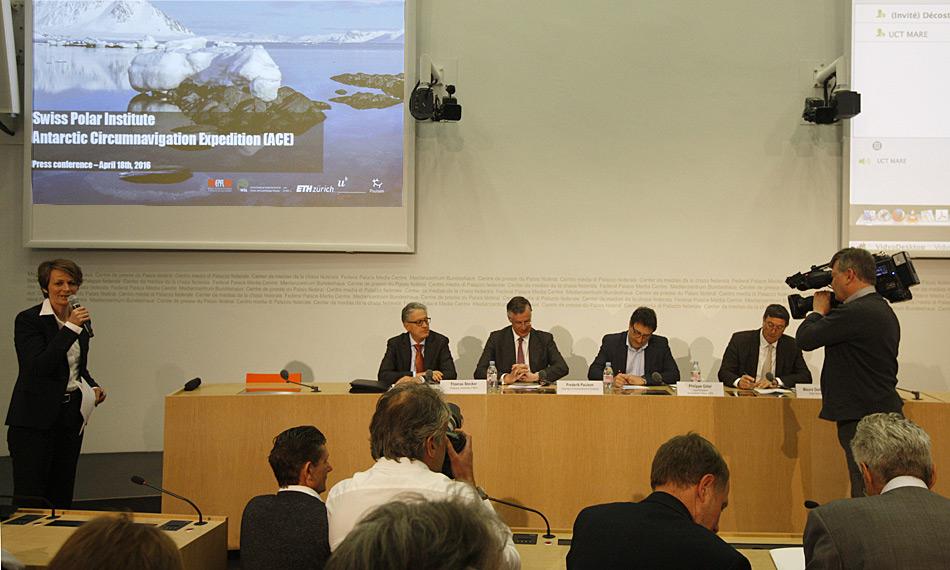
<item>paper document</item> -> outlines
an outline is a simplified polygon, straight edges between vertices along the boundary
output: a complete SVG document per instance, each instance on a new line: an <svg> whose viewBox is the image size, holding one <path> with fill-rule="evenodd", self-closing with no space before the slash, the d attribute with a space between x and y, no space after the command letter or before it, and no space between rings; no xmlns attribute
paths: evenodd
<svg viewBox="0 0 950 570"><path fill-rule="evenodd" d="M777 570L805 570L805 562L804 551L802 547L789 547L787 548L778 548L770 550L770 555Z"/></svg>
<svg viewBox="0 0 950 570"><path fill-rule="evenodd" d="M780 388L755 388L754 391L759 394L765 395L782 394L791 394L792 392L791 390Z"/></svg>
<svg viewBox="0 0 950 570"><path fill-rule="evenodd" d="M516 390L537 390L541 388L540 383L528 383L516 382L503 386L506 388Z"/></svg>
<svg viewBox="0 0 950 570"><path fill-rule="evenodd" d="M645 385L624 385L623 388L625 390L646 390L651 388L651 386Z"/></svg>

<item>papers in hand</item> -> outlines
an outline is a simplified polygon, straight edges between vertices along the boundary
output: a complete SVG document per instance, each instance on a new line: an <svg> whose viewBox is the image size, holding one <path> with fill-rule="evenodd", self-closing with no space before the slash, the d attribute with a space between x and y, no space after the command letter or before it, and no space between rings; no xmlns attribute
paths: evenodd
<svg viewBox="0 0 950 570"><path fill-rule="evenodd" d="M516 390L537 390L541 388L540 383L536 382L513 382L515 383L505 385L504 387L509 389Z"/></svg>
<svg viewBox="0 0 950 570"><path fill-rule="evenodd" d="M791 394L792 392L791 390L782 388L755 388L754 391L761 395L787 394Z"/></svg>
<svg viewBox="0 0 950 570"><path fill-rule="evenodd" d="M787 548L781 548L771 549L769 552L774 564L778 570L804 570L805 566L805 560L803 547L791 547Z"/></svg>

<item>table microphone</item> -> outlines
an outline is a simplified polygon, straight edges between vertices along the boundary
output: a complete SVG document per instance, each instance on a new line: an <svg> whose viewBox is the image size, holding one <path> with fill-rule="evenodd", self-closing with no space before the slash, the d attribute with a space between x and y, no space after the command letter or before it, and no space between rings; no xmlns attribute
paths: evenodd
<svg viewBox="0 0 950 570"><path fill-rule="evenodd" d="M655 385L663 386L665 383L662 376L659 372L654 371L651 375L651 380L654 384Z"/></svg>
<svg viewBox="0 0 950 570"><path fill-rule="evenodd" d="M776 379L774 375L770 370L769 372L767 372L765 376L767 380L771 383L776 383Z"/></svg>
<svg viewBox="0 0 950 570"><path fill-rule="evenodd" d="M476 491L483 500L487 499L491 501L522 510L535 513L541 516L545 523L546 527L546 534L542 535L542 537L549 540L556 537L552 534L549 522L545 515L538 510L514 503L488 496L486 492L479 487L476 487Z"/></svg>
<svg viewBox="0 0 950 570"><path fill-rule="evenodd" d="M279 374L285 383L288 383L303 387L309 388L313 392L320 392L320 390L317 386L302 384L304 383L294 381L289 379L289 375L288 370L282 369Z"/></svg>
<svg viewBox="0 0 950 570"><path fill-rule="evenodd" d="M94 337L94 334L91 322L91 320L88 320L81 325L85 330L90 338ZM74 309L81 307L79 302L75 295L70 295L68 298L68 302L71 308Z"/></svg>
<svg viewBox="0 0 950 570"><path fill-rule="evenodd" d="M805 500L804 503L804 507L807 509L813 509L818 507L821 505L817 502L812 500Z"/></svg>
<svg viewBox="0 0 950 570"><path fill-rule="evenodd" d="M55 507L47 498L39 496L25 495L5 495L0 495L0 498L10 498L11 500L24 499L42 502L50 509L51 513L47 518L50 519L57 519L61 517L55 514Z"/></svg>
<svg viewBox="0 0 950 570"><path fill-rule="evenodd" d="M190 500L182 496L157 486L151 485L142 477L138 475L133 475L130 480L137 485L142 485L148 487L186 502L194 508L199 517L199 521L194 525L203 525L208 524L203 519L202 513L196 504Z"/></svg>
<svg viewBox="0 0 950 570"><path fill-rule="evenodd" d="M196 389L200 386L201 382L201 377L195 377L184 384L183 390L187 392L192 391Z"/></svg>
<svg viewBox="0 0 950 570"><path fill-rule="evenodd" d="M895 389L904 392L908 393L912 395L914 400L920 400L920 391L914 390L905 389L900 387L895 386Z"/></svg>

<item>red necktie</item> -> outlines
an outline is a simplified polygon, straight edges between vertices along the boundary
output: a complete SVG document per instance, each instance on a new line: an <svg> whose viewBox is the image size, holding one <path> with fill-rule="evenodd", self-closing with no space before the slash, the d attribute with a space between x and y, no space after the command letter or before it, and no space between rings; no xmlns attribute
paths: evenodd
<svg viewBox="0 0 950 570"><path fill-rule="evenodd" d="M417 375L425 372L426 368L424 363L423 346L420 342L419 344L415 344L416 351L415 362L415 371Z"/></svg>
<svg viewBox="0 0 950 570"><path fill-rule="evenodd" d="M517 358L516 363L519 364L524 364L525 360L523 348L523 341L524 341L523 337L519 337L518 340L517 354Z"/></svg>

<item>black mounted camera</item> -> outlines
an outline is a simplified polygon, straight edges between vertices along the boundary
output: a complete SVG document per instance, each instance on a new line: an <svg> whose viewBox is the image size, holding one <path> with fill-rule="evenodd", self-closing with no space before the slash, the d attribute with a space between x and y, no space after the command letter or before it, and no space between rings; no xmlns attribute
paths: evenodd
<svg viewBox="0 0 950 570"><path fill-rule="evenodd" d="M463 418L459 406L453 403L446 403L450 410L449 429L446 435L449 441L456 453L460 453L465 447L467 440L464 434L458 431L462 426ZM446 453L441 472L451 479L454 479L454 474L452 470L451 461L448 453Z"/></svg>
<svg viewBox="0 0 950 570"><path fill-rule="evenodd" d="M875 290L892 304L912 299L912 294L909 288L921 283L909 256L905 251L890 256L883 253L874 254L876 279ZM789 287L803 291L822 288L832 284L831 265L827 263L819 266L814 266L806 273L797 273L786 278L785 282ZM813 296L805 297L797 294L787 296L791 315L795 319L800 319L813 309ZM832 297L832 307L838 306L838 301Z"/></svg>

